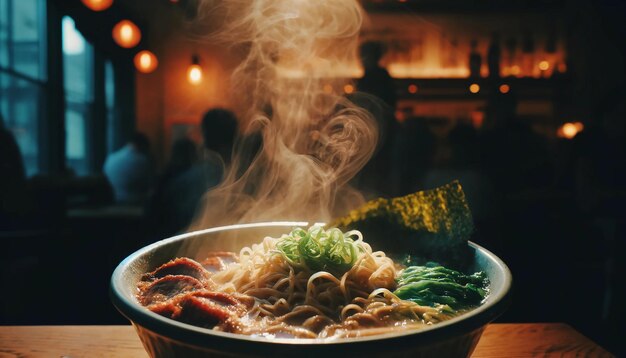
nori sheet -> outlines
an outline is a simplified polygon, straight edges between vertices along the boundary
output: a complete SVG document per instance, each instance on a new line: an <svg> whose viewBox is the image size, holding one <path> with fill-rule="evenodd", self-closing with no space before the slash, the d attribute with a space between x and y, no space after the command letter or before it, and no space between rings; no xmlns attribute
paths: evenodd
<svg viewBox="0 0 626 358"><path fill-rule="evenodd" d="M430 190L422 191L391 199L381 198L368 202L361 207L330 223L330 227L337 227L344 231L356 229L363 233L365 241L371 244L374 251L382 250L395 259L399 259L408 265L423 265L429 262L436 262L447 267L465 270L472 258L467 242L474 232L473 219L462 188L457 180L446 185Z"/></svg>

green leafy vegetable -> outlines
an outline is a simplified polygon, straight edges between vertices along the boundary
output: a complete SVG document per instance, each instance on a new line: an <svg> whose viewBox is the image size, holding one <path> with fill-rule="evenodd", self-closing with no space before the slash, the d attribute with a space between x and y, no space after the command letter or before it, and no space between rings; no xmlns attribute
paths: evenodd
<svg viewBox="0 0 626 358"><path fill-rule="evenodd" d="M291 265L297 267L307 267L312 270L321 271L328 271L334 274L342 274L349 270L355 263L361 250L359 242L350 238L357 233L353 231L345 233L336 228L325 230L319 226L314 226L306 230L299 228L294 229L290 234L282 236L276 244L277 251L284 255L284 256Z"/></svg>
<svg viewBox="0 0 626 358"><path fill-rule="evenodd" d="M434 307L440 305L448 305L451 309L456 310L479 305L486 296L488 292L488 286L489 282L484 272L480 271L470 275L466 275L460 272L446 268L442 266L410 266L404 270L397 280L399 288L394 292L399 298L415 302L419 304Z"/></svg>

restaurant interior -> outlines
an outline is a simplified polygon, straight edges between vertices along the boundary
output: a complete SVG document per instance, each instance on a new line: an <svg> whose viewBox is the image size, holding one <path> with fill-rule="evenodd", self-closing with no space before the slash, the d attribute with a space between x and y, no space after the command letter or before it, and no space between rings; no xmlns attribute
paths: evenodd
<svg viewBox="0 0 626 358"><path fill-rule="evenodd" d="M380 129L380 150L350 183L367 199L402 196L458 180L462 185L476 225L471 240L495 253L509 266L514 279L512 304L496 322L564 322L616 355L626 354L626 295L626 137L626 2L615 0L359 0L365 14L359 36L360 50L339 62L312 64L323 66L322 92L340 95L359 104L361 92L380 98L382 104L371 110ZM204 0L0 0L0 206L1 325L117 325L129 323L109 301L109 280L116 265L135 250L170 236L203 227L197 220L204 193L219 187L231 160L232 131L246 133L251 111L245 107L251 90L232 79L247 45L233 45L214 35L222 20L211 8L219 8L221 1ZM203 162L214 160L223 166L198 183L189 176ZM297 81L304 73L292 70L278 54L271 55L282 75ZM363 53L375 58L372 71ZM234 118L236 128L223 123ZM222 123L206 129L207 122Z"/></svg>

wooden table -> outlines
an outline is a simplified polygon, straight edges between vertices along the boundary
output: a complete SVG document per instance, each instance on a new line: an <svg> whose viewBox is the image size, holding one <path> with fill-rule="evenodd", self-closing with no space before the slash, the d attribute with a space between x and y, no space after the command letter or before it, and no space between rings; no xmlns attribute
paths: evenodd
<svg viewBox="0 0 626 358"><path fill-rule="evenodd" d="M148 357L140 341L131 326L0 326L0 357ZM613 357L612 355L568 325L555 323L548 324L492 324L487 327L472 357Z"/></svg>

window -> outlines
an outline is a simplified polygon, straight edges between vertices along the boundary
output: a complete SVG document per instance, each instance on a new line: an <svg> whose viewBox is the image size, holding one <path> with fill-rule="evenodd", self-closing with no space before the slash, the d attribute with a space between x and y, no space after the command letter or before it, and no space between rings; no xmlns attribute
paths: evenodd
<svg viewBox="0 0 626 358"><path fill-rule="evenodd" d="M46 5L54 6L54 2L43 0L0 0L0 114L3 126L12 132L19 146L28 176L40 173L44 169L53 174L67 167L80 176L100 172L104 156L113 148L112 140L120 136L119 132L123 130L116 119L118 113L127 113L119 108L132 110L132 101L119 103L113 99L117 93L115 72L120 64L113 64L105 58L105 48L97 49L92 46L78 29L72 17L56 18L57 8L47 14ZM49 33L54 39L61 29L62 48L50 48L46 42ZM59 65L63 63L63 79L49 75L47 64ZM58 116L64 116L63 128L58 128ZM64 88L63 93L53 92L61 84ZM102 108L107 113L95 112L95 108ZM91 21L88 14L80 20ZM58 154L65 154L64 162ZM65 113L58 113L61 108L65 109Z"/></svg>
<svg viewBox="0 0 626 358"><path fill-rule="evenodd" d="M65 16L62 20L63 42L63 58L64 84L66 103L65 123L66 137L66 165L78 175L85 175L89 173L89 136L91 132L89 127L93 104L93 75L94 71L93 48L76 28L74 21L71 17Z"/></svg>
<svg viewBox="0 0 626 358"><path fill-rule="evenodd" d="M45 8L45 0L0 0L0 112L2 116L4 126L12 132L20 148L28 176L39 172L39 129L45 115L44 107L46 98L44 89L46 80L45 59L45 31L46 27Z"/></svg>
<svg viewBox="0 0 626 358"><path fill-rule="evenodd" d="M109 154L115 151L115 139L117 128L115 121L115 78L114 67L111 61L107 60L105 63L105 105L107 110L106 125L107 130L106 137L107 135L106 148L106 153Z"/></svg>

